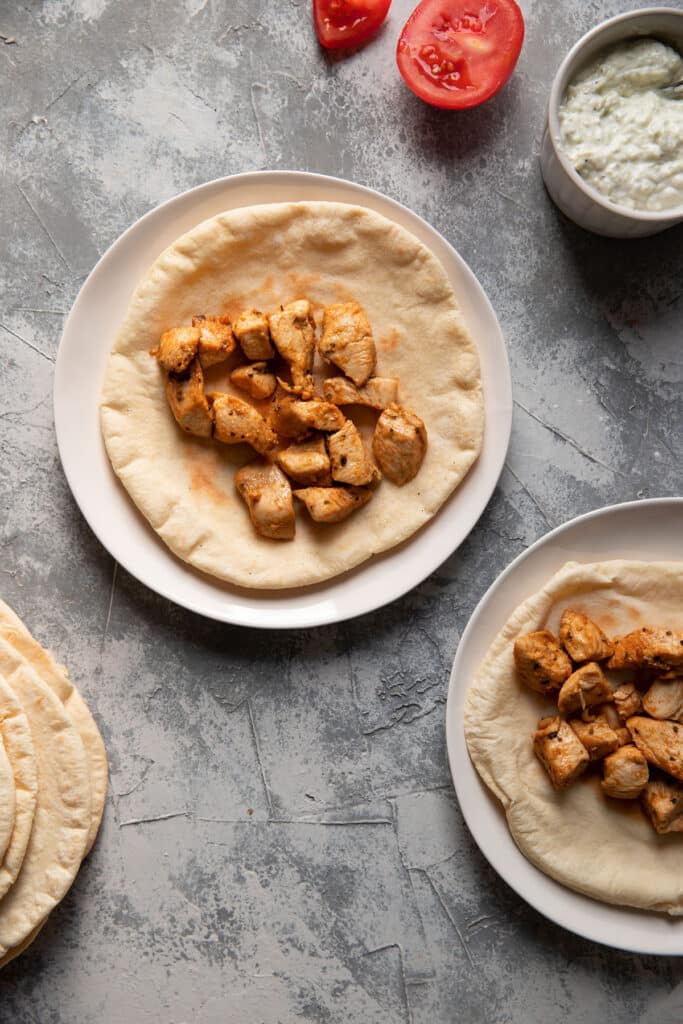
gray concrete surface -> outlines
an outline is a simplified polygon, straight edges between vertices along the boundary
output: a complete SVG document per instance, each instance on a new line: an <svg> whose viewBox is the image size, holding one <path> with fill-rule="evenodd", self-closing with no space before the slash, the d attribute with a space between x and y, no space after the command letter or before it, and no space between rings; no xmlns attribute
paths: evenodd
<svg viewBox="0 0 683 1024"><path fill-rule="evenodd" d="M0 470L2 595L67 663L102 724L111 760L111 787L103 833L72 890L32 948L0 977L1 1024L310 1022L545 1024L549 1022L669 1024L683 1020L683 968L678 961L620 954L575 938L531 911L489 870L463 824L449 779L444 738L444 705L449 667L462 629L482 592L516 554L557 523L609 502L681 491L681 318L682 232L626 245L590 237L562 219L543 192L537 161L544 106L553 71L570 44L599 19L641 4L632 0L522 0L528 36L515 76L500 98L460 117L426 108L404 88L393 63L394 40L414 0L394 0L390 21L376 41L346 59L326 58L315 45L307 0L3 0L0 11L0 58L2 88ZM50 412L53 365L63 319L95 260L128 225L160 200L216 176L260 168L297 168L335 174L378 188L417 210L458 247L487 289L509 340L516 399L513 437L506 468L491 504L464 546L422 586L381 612L338 627L276 636L221 626L178 610L117 569L79 515L60 468Z"/></svg>

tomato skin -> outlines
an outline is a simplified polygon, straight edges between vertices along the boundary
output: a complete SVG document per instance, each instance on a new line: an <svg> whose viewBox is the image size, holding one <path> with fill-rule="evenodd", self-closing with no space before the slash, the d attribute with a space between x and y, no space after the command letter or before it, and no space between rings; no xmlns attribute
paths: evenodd
<svg viewBox="0 0 683 1024"><path fill-rule="evenodd" d="M313 14L315 28L320 44L327 49L349 48L364 43L375 34L385 19L391 4L391 0L313 0Z"/></svg>
<svg viewBox="0 0 683 1024"><path fill-rule="evenodd" d="M399 38L396 55L399 70L409 88L425 102L443 109L466 109L479 105L494 96L507 82L517 63L524 37L524 20L516 0L422 0L406 23Z"/></svg>

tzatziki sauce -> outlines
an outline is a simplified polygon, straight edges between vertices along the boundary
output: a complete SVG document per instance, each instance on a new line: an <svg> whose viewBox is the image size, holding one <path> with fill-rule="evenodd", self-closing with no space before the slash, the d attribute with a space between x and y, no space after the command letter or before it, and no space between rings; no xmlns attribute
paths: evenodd
<svg viewBox="0 0 683 1024"><path fill-rule="evenodd" d="M637 210L658 211L683 205L683 98L676 99L661 88L683 81L683 58L670 46L651 38L639 38L620 43L604 51L578 73L568 87L559 109L562 148L581 177L594 188L614 203Z"/></svg>

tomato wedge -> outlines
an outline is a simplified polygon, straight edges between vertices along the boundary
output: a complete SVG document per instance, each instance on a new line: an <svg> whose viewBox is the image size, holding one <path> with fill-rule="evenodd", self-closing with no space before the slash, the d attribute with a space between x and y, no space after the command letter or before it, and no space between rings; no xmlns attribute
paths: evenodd
<svg viewBox="0 0 683 1024"><path fill-rule="evenodd" d="M521 11L515 0L422 0L405 25L399 39L397 50L397 61L400 73L411 90L428 103L445 109L465 109L478 105L496 94L508 80L518 60L524 37L524 23Z"/></svg>
<svg viewBox="0 0 683 1024"><path fill-rule="evenodd" d="M368 40L379 28L383 22L391 5L391 0L313 0L313 12L315 28L319 41L324 48L334 49L356 46Z"/></svg>

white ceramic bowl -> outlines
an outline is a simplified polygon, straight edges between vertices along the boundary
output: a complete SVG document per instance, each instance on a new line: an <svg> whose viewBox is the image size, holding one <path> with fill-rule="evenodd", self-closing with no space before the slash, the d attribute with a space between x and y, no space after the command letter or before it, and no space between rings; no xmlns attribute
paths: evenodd
<svg viewBox="0 0 683 1024"><path fill-rule="evenodd" d="M541 169L546 187L552 199L563 213L581 227L603 236L622 238L632 238L652 235L683 221L683 205L656 212L635 210L612 202L591 186L577 173L562 149L558 111L567 87L577 72L603 48L627 39L642 36L652 36L668 43L683 53L683 11L671 8L647 8L617 16L594 28L576 43L561 64L552 86L541 150Z"/></svg>

